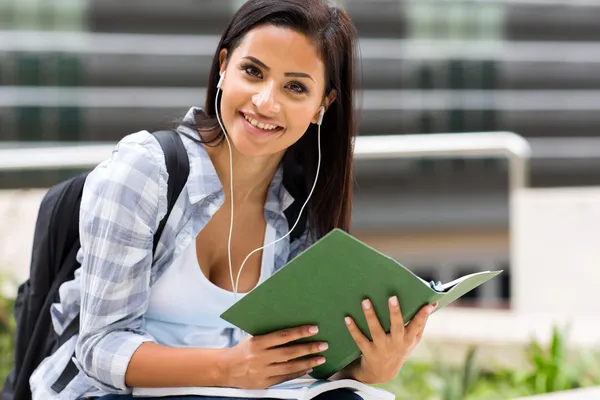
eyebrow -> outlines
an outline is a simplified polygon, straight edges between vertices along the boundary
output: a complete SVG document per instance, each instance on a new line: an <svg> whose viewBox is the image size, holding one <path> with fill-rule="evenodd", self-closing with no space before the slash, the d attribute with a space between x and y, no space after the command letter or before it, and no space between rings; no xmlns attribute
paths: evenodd
<svg viewBox="0 0 600 400"><path fill-rule="evenodd" d="M315 81L314 80L309 74L301 72L286 72L283 76L290 77L308 78L311 79L314 83ZM268 71L270 70L270 67L269 67L257 58L250 56L245 56L247 57L243 57L243 59L247 59L255 63L264 69Z"/></svg>

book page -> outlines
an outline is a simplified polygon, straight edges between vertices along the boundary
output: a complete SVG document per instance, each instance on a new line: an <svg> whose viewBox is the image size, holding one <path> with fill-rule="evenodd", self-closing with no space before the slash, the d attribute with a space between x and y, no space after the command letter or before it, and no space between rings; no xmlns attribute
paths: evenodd
<svg viewBox="0 0 600 400"><path fill-rule="evenodd" d="M466 280L477 275L488 274L492 271L483 271L479 272L463 276L447 283L443 284L440 286L436 287L436 290L444 292L448 290Z"/></svg>
<svg viewBox="0 0 600 400"><path fill-rule="evenodd" d="M243 389L222 387L182 387L160 388L133 388L133 397L151 397L184 396L190 395L195 396L222 397L249 398L274 398L296 400L307 400L315 397L322 393L332 390L343 388L353 389L359 391L365 400L394 400L395 395L387 391L367 385L358 381L347 379L335 381L313 379L301 377L296 379L272 386L266 389L260 390Z"/></svg>
<svg viewBox="0 0 600 400"><path fill-rule="evenodd" d="M294 390L312 387L319 384L328 381L313 379L315 378L301 378L303 377L285 382L272 386L266 390L275 389L287 389Z"/></svg>
<svg viewBox="0 0 600 400"><path fill-rule="evenodd" d="M313 378L308 378L302 377L275 385L265 389L243 389L227 387L175 387L153 388L133 388L133 397L139 397L143 396L148 397L185 396L229 397L244 398L270 398L293 399L302 399L307 389L320 381Z"/></svg>
<svg viewBox="0 0 600 400"><path fill-rule="evenodd" d="M358 393L359 393L363 400L394 400L396 395L383 389L377 388L352 379L342 379L344 380L332 381L323 380L317 382L314 386L309 389L308 388L307 397L311 399L325 392L337 389L345 388L353 390Z"/></svg>

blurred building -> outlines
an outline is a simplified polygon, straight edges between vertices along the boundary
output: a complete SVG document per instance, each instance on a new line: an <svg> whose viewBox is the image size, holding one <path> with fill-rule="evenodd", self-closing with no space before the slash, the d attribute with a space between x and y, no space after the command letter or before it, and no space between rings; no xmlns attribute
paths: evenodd
<svg viewBox="0 0 600 400"><path fill-rule="evenodd" d="M533 150L531 185L538 187L596 185L600 183L599 159L592 157L600 120L600 4L577 1L339 0L355 21L361 38L361 69L363 93L360 135L380 135L453 132L514 131L530 139ZM242 0L65 0L0 0L0 139L6 146L15 141L117 141L126 134L143 129L154 130L170 126L192 105L202 105L209 65L220 34ZM509 298L508 231L508 187L506 162L491 159L459 160L394 160L357 162L354 222L355 233L427 278L449 280L461 274L484 269L506 268L503 278L469 297L492 304L503 303ZM72 175L75 171L14 172L0 174L0 188L46 187Z"/></svg>

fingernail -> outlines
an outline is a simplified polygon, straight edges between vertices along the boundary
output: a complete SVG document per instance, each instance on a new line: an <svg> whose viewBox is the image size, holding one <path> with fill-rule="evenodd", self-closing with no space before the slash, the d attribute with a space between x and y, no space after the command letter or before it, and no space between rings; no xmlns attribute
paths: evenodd
<svg viewBox="0 0 600 400"><path fill-rule="evenodd" d="M348 325L352 324L351 323L351 318L349 317L345 317L345 323Z"/></svg>
<svg viewBox="0 0 600 400"><path fill-rule="evenodd" d="M308 374L312 372L313 370L314 369L309 369L306 373Z"/></svg>
<svg viewBox="0 0 600 400"><path fill-rule="evenodd" d="M369 300L367 299L365 300L363 300L362 305L365 310L369 310L371 308L371 304Z"/></svg>
<svg viewBox="0 0 600 400"><path fill-rule="evenodd" d="M390 304L395 307L398 305L398 300L397 296L392 296L390 299Z"/></svg>
<svg viewBox="0 0 600 400"><path fill-rule="evenodd" d="M326 359L324 358L320 358L317 363L320 365L325 363L326 361Z"/></svg>
<svg viewBox="0 0 600 400"><path fill-rule="evenodd" d="M309 328L309 333L314 334L318 333L319 330L317 326L313 326Z"/></svg>
<svg viewBox="0 0 600 400"><path fill-rule="evenodd" d="M324 351L328 349L328 345L327 343L323 343L319 345L318 348L320 351Z"/></svg>

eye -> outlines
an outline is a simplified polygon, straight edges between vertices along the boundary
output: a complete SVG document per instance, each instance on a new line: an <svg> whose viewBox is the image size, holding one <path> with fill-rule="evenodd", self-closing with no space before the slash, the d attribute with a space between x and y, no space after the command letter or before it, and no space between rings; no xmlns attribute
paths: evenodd
<svg viewBox="0 0 600 400"><path fill-rule="evenodd" d="M252 65L245 65L242 67L246 74L253 77L259 78L263 77L262 76L261 70L256 67Z"/></svg>
<svg viewBox="0 0 600 400"><path fill-rule="evenodd" d="M305 86L297 82L293 82L288 85L288 86L293 92L301 94L303 93L307 93L308 91Z"/></svg>

